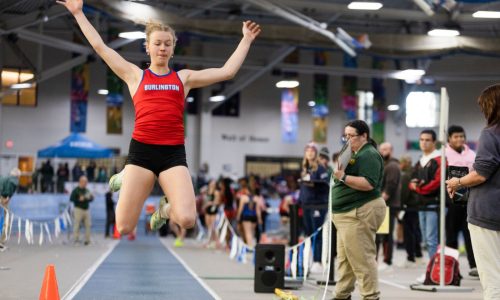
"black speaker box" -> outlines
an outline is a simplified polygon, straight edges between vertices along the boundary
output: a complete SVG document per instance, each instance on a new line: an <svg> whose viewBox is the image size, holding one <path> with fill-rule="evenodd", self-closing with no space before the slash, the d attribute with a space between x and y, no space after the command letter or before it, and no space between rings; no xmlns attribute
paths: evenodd
<svg viewBox="0 0 500 300"><path fill-rule="evenodd" d="M259 293L274 293L275 288L284 288L284 280L285 274L284 265L285 245L265 244L258 244L255 249L255 265L254 288L254 292Z"/></svg>

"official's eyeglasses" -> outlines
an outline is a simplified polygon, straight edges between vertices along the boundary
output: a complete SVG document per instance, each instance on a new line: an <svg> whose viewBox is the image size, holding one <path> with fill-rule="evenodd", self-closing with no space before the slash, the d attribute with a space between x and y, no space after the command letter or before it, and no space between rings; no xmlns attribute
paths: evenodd
<svg viewBox="0 0 500 300"><path fill-rule="evenodd" d="M342 136L342 140L343 142L347 142L350 139L354 137L359 136L359 134L346 134Z"/></svg>

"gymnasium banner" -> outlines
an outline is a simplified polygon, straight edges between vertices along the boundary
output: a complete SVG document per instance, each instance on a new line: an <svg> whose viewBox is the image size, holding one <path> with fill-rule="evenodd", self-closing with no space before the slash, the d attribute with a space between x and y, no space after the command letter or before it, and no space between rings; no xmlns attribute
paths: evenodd
<svg viewBox="0 0 500 300"><path fill-rule="evenodd" d="M327 142L327 136L328 122L327 117L329 112L328 103L328 76L324 74L314 74L314 100L315 104L312 110L313 124L313 139L312 139L315 143L326 144ZM324 66L327 64L327 56L326 51L316 51L314 54L314 61L315 65L319 65Z"/></svg>
<svg viewBox="0 0 500 300"><path fill-rule="evenodd" d="M379 144L385 141L385 120L386 112L385 108L386 104L386 96L384 83L384 79L378 78L373 78L372 81L373 103L372 120L372 138ZM378 70L384 69L384 65L382 59L374 58L372 62L372 68Z"/></svg>
<svg viewBox="0 0 500 300"><path fill-rule="evenodd" d="M285 143L296 143L298 134L298 113L299 93L298 88L292 88L290 89L286 88L282 90L281 97L281 121L282 141Z"/></svg>
<svg viewBox="0 0 500 300"><path fill-rule="evenodd" d="M281 120L282 142L286 143L290 143L292 144L297 142L298 132L298 121L299 89L298 88L286 88L282 90L281 97L281 111L282 115ZM295 50L283 59L284 63L295 64L299 63L299 51ZM284 71L282 74L283 78L287 80L297 80L298 76L298 72Z"/></svg>
<svg viewBox="0 0 500 300"><path fill-rule="evenodd" d="M357 77L353 76L343 76L342 81L342 89L341 93L342 97L342 107L346 114L348 121L353 120L357 118L357 107L358 109L356 90L357 92ZM357 68L357 60L344 52L343 66L350 68Z"/></svg>
<svg viewBox="0 0 500 300"><path fill-rule="evenodd" d="M73 68L71 74L71 101L70 122L70 126L71 132L86 132L87 110L88 103L89 81L89 69L88 62L79 66Z"/></svg>
<svg viewBox="0 0 500 300"><path fill-rule="evenodd" d="M124 83L108 66L107 71L107 86L108 94L106 98L107 111L106 118L106 130L107 134L123 134L123 89ZM115 28L109 28L108 33L108 37L111 42L113 40L119 37L118 36L119 30Z"/></svg>
<svg viewBox="0 0 500 300"><path fill-rule="evenodd" d="M123 101L123 81L118 77L108 67L107 74L107 84L108 94L106 98L107 110L107 134L123 134L123 115L122 111Z"/></svg>

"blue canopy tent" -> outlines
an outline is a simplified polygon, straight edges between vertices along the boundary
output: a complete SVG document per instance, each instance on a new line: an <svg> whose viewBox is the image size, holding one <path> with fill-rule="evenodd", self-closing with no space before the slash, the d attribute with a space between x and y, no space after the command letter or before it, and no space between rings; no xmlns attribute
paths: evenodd
<svg viewBox="0 0 500 300"><path fill-rule="evenodd" d="M38 152L38 157L49 158L57 157L58 158L109 158L113 156L112 150L103 147L97 144L89 139L85 136L81 134L77 133L71 133L70 135L56 144L40 150Z"/></svg>

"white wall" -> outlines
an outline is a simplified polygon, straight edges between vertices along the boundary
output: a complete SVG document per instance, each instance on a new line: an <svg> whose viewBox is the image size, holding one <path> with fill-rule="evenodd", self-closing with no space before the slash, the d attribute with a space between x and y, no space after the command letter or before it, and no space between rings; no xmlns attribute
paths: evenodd
<svg viewBox="0 0 500 300"><path fill-rule="evenodd" d="M208 123L210 127L202 132L209 135L205 150L201 149L200 127L204 124L199 116L188 116L187 135L186 145L188 162L194 174L201 162L200 157L209 163L211 174L215 176L221 173L224 165L230 166L230 172L241 176L244 171L244 160L246 155L279 156L302 156L304 145L312 139L312 127L311 112L306 103L313 98L313 80L311 75L300 75L299 137L296 144L286 144L281 141L280 124L281 120L280 103L280 91L273 86L280 78L265 74L241 92L240 118L214 117ZM38 150L54 143L69 134L70 92L70 71L42 83L39 87L38 107L34 108L3 106L0 117L0 137L1 141L0 154L24 154L35 155ZM134 120L134 112L127 89L123 109L123 119L124 131L122 135L106 135L106 105L104 96L97 95L96 90L106 86L105 69L103 63L99 60L91 64L90 75L91 80L87 121L87 136L104 146L120 148L123 155L127 153ZM473 82L441 83L437 82L435 87L447 86L450 97L450 124L460 124L466 129L469 140L477 140L480 130L485 125L476 103L476 99L482 89L493 82ZM480 58L469 56L454 56L432 63L429 73L456 72L462 73L496 71L500 65L500 60L493 58ZM331 76L329 88L330 108L328 139L327 145L332 152L340 147L340 135L347 120L341 108L341 78ZM403 123L394 122L396 113L388 111L385 129L387 140L394 144L396 157L406 152L406 140L417 140L420 129L407 129ZM219 57L230 54L235 45L223 45L205 44L203 49L205 57ZM398 103L400 96L399 84L393 80L386 80L387 104ZM45 66L49 66L69 58L67 53L46 48L45 55ZM252 50L250 59L256 61L264 61L270 52L270 48L258 47ZM312 63L312 51L301 50L301 63ZM329 64L341 66L341 55L336 53L331 56ZM223 134L246 138L245 141L229 141L221 139ZM371 81L367 79L359 79L359 89L370 89ZM3 65L13 65L6 62L14 59L11 53L4 51ZM360 67L370 67L370 59L364 56L360 61ZM14 148L10 149L5 148L5 142L8 138L14 141ZM253 142L247 141L250 135L267 140ZM210 92L210 88L206 88L203 93L205 101ZM35 57L34 51L30 50L31 57Z"/></svg>

